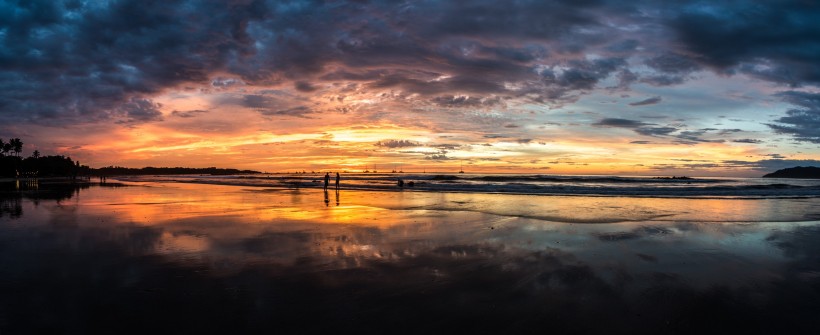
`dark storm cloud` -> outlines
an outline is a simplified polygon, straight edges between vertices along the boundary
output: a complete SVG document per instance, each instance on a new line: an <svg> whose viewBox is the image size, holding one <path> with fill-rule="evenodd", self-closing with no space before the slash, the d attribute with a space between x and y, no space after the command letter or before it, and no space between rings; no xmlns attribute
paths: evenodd
<svg viewBox="0 0 820 335"><path fill-rule="evenodd" d="M135 1L86 2L46 0L6 3L0 7L0 107L4 120L40 122L47 120L101 120L120 117L135 121L156 119L154 115L142 114L122 105L189 82L222 89L234 86L274 84L290 81L297 92L314 93L318 78L332 79L325 66L334 64L337 71L359 77L343 79L365 81L370 88L395 88L433 98L452 92L525 96L542 102L560 101L569 90L589 89L624 63L622 59L546 61L552 53L580 52L584 49L609 42L610 30L600 23L602 4L595 1L525 1L505 4L494 1L397 3L390 1L345 1L331 2L285 1L269 2L252 0L220 2L206 1L153 2ZM540 76L534 70L537 63L565 67L552 81L536 84ZM505 87L501 82L530 82L526 89ZM626 50L636 42L626 41L620 49Z"/></svg>
<svg viewBox="0 0 820 335"><path fill-rule="evenodd" d="M664 136L669 134L678 130L677 128L671 127L656 127L655 124L641 122L634 120L615 118L606 118L592 124L593 126L604 127L625 128L630 129L639 134L647 136Z"/></svg>
<svg viewBox="0 0 820 335"><path fill-rule="evenodd" d="M173 2L128 0L114 1L38 0L0 3L0 120L52 124L116 119L139 122L159 120L159 109L136 106L140 101L171 88L194 84L221 90L239 86L279 85L307 95L328 84L356 81L359 88L403 92L402 98L414 94L427 103L445 107L468 108L494 103L511 98L555 106L577 101L579 94L595 89L605 80L616 76L618 90L637 82L660 86L679 84L688 79L688 74L708 67L724 73L743 72L768 80L793 84L820 83L818 7L811 2L783 1L772 3L707 3L621 4L603 1L425 1L411 2L381 1L177 1ZM246 96L240 105L273 113L305 115L297 111L269 105L265 97ZM630 57L638 57L652 71L636 73L628 70ZM629 34L612 26L650 28ZM670 50L662 53L644 54L649 50Z"/></svg>
<svg viewBox="0 0 820 335"><path fill-rule="evenodd" d="M436 2L432 1L418 4L419 14L432 15L435 23L428 28L429 34L437 34L443 31L450 35L473 36L509 37L527 37L535 39L548 39L565 36L569 29L584 27L604 28L591 10L602 6L602 1L520 1L500 3L492 0L468 1L444 1ZM595 35L591 31L588 35Z"/></svg>
<svg viewBox="0 0 820 335"><path fill-rule="evenodd" d="M317 88L308 82L298 81L296 82L295 82L294 86L298 91L303 92L312 92L317 90Z"/></svg>
<svg viewBox="0 0 820 335"><path fill-rule="evenodd" d="M172 114L170 115L183 118L192 118L202 114L208 113L208 111L204 110L197 110L181 111L175 110L170 113Z"/></svg>
<svg viewBox="0 0 820 335"><path fill-rule="evenodd" d="M245 107L252 108L267 108L275 106L277 103L277 101L271 97L263 95L257 95L247 95L243 96L240 105Z"/></svg>
<svg viewBox="0 0 820 335"><path fill-rule="evenodd" d="M595 126L611 127L624 128L636 128L644 126L651 125L650 124L634 120L615 118L605 118L593 124Z"/></svg>
<svg viewBox="0 0 820 335"><path fill-rule="evenodd" d="M677 131L679 129L672 127L641 127L633 130L639 134L649 136L661 136L668 135L673 132Z"/></svg>
<svg viewBox="0 0 820 335"><path fill-rule="evenodd" d="M736 140L732 140L732 142L739 143L743 143L756 144L763 143L763 141L758 139L734 139Z"/></svg>
<svg viewBox="0 0 820 335"><path fill-rule="evenodd" d="M162 104L155 103L148 99L132 98L127 102L121 105L121 110L126 117L128 122L137 122L158 121L162 120L162 114L159 110Z"/></svg>
<svg viewBox="0 0 820 335"><path fill-rule="evenodd" d="M686 130L686 125L682 124L661 125L634 120L617 118L604 118L592 124L592 126L601 127L624 128L633 130L635 133L646 136L659 137L670 137L678 143L686 144L707 143L724 143L724 139L708 138L715 136L709 132L718 131L716 135L721 136L739 131L735 129L717 129L709 128L694 130ZM644 141L632 141L633 144L649 144L652 142Z"/></svg>
<svg viewBox="0 0 820 335"><path fill-rule="evenodd" d="M500 99L496 97L490 98L483 98L467 96L439 96L431 99L432 102L439 106L444 107L480 107L484 106L487 107L495 105L499 103Z"/></svg>
<svg viewBox="0 0 820 335"><path fill-rule="evenodd" d="M635 102L629 103L630 106L641 106L652 105L660 103L663 99L659 96L655 96L657 97L654 97L639 101Z"/></svg>
<svg viewBox="0 0 820 335"><path fill-rule="evenodd" d="M699 62L724 71L738 70L770 80L796 85L807 83L815 84L820 83L820 65L817 61L820 55L820 5L813 1L786 0L766 2L746 2L738 1L683 4L667 22L687 51L692 53Z"/></svg>
<svg viewBox="0 0 820 335"><path fill-rule="evenodd" d="M719 129L709 128L700 129L703 131L713 131L717 130L718 132L717 134L722 136L734 133L738 133L744 131L741 129L736 128L730 129Z"/></svg>
<svg viewBox="0 0 820 335"><path fill-rule="evenodd" d="M820 143L820 94L793 91L789 91L778 94L784 101L799 107L786 110L786 115L773 121L777 123L766 124L777 133L793 135L796 140L815 143Z"/></svg>
<svg viewBox="0 0 820 335"><path fill-rule="evenodd" d="M708 130L699 130L695 131L682 131L674 136L684 141L684 143L700 142L709 143L722 143L726 141L722 139L706 139L702 137L707 134Z"/></svg>
<svg viewBox="0 0 820 335"><path fill-rule="evenodd" d="M544 81L552 85L574 90L588 90L594 88L596 84L626 64L625 60L621 58L608 58L591 61L585 60L574 60L567 63L568 69L561 68L557 69L553 68L543 72Z"/></svg>
<svg viewBox="0 0 820 335"><path fill-rule="evenodd" d="M0 7L0 83L3 89L0 98L4 119L19 119L25 114L29 121L41 123L88 121L116 118L137 122L157 119L156 110L141 105L140 99L166 88L189 82L207 82L209 71L221 69L227 59L248 53L247 35L242 28L249 19L265 12L253 3L243 6L212 2L192 4L184 3L131 1L89 2L47 0L4 3Z"/></svg>

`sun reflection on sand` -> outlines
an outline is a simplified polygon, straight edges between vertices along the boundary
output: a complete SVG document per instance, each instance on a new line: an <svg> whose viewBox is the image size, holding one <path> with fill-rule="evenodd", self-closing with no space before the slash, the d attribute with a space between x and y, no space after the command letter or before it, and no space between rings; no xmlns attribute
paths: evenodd
<svg viewBox="0 0 820 335"><path fill-rule="evenodd" d="M461 193L339 191L337 201L335 189L327 193L327 204L322 189L266 189L182 183L134 183L128 187L88 190L58 206L42 204L51 216L47 221L99 229L116 229L119 240L128 240L128 231L142 227L155 231L155 240L138 242L132 249L137 250L150 246L151 251L185 263L195 259L208 259L210 263L225 261L232 266L218 265L219 271L237 271L252 263L294 264L309 258L333 268L359 267L367 260L398 261L454 247L451 257L465 257L464 250L477 247L498 247L510 253L562 250L593 265L606 268L613 261L644 269L658 260L685 259L691 256L678 247L666 248L683 242L689 250L733 248L758 255L771 255L770 246L756 242L766 238L764 232L798 225L789 221L805 221L817 204L816 199L768 199L764 200L538 196ZM700 261L676 270L699 273L698 263L707 267L715 266ZM43 216L43 212L35 211L20 218Z"/></svg>
<svg viewBox="0 0 820 335"><path fill-rule="evenodd" d="M455 308L445 308L435 317L448 317L472 307L511 320L530 314L537 320L572 305L592 312L568 315L603 315L622 319L621 310L640 311L630 324L650 318L661 325L681 311L673 308L654 318L650 314L671 304L699 311L698 297L727 294L734 305L758 307L760 302L799 296L787 304L805 303L806 285L816 285L818 220L794 220L817 217L820 199L690 199L542 196L416 192L372 192L341 190L337 206L335 190L328 192L327 203L322 189L272 189L197 184L146 182L124 187L93 187L49 200L22 192L9 199L12 214L0 217L1 272L11 274L12 281L0 281L0 288L11 294L21 288L16 278L39 282L19 298L28 301L45 291L74 294L75 288L92 287L93 294L77 294L80 300L119 293L118 305L150 307L158 296L181 302L203 295L205 301L219 301L220 316L227 312L220 304L233 302L258 309L265 320L296 307L302 313L315 313L318 305L332 314L403 308L418 311L442 303ZM503 303L506 309L484 308L486 301ZM40 290L40 286L57 285L59 290ZM221 292L228 292L229 299L216 299ZM781 307L774 303L767 311L778 311ZM785 295L782 288L795 288Z"/></svg>

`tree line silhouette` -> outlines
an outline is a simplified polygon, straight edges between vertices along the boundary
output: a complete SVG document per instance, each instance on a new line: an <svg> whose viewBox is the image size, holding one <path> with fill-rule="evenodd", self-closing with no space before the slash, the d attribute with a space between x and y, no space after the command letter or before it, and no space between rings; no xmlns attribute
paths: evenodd
<svg viewBox="0 0 820 335"><path fill-rule="evenodd" d="M38 150L34 151L31 156L23 158L21 154L24 142L18 138L11 138L7 142L0 138L0 177L19 177L42 176L69 176L86 175L90 174L91 170L88 166L81 165L70 158L62 155L42 156Z"/></svg>
<svg viewBox="0 0 820 335"><path fill-rule="evenodd" d="M106 176L115 175L163 175L186 174L230 175L239 174L257 174L262 172L257 171L210 167L206 168L165 167L156 167L130 168L114 166L92 169L95 175L102 175Z"/></svg>
<svg viewBox="0 0 820 335"><path fill-rule="evenodd" d="M13 138L8 140L10 142L5 142L0 138L0 150L2 151L2 155L5 156L10 152L14 152L17 157L19 157L22 151L23 143L19 138Z"/></svg>
<svg viewBox="0 0 820 335"><path fill-rule="evenodd" d="M252 174L261 173L257 171L219 168L214 167L202 168L163 167L130 168L115 166L111 166L100 168L91 168L63 155L55 155L43 156L37 149L28 157L21 157L23 142L18 138L12 138L6 142L0 139L0 171L0 177L24 178L29 177L56 177L101 176L125 175L200 174L222 175L235 174Z"/></svg>

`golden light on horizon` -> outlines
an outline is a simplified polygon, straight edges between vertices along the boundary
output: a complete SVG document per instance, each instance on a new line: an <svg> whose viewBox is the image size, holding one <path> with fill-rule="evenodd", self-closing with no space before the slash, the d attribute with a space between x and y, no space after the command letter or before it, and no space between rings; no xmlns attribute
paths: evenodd
<svg viewBox="0 0 820 335"><path fill-rule="evenodd" d="M592 127L573 124L559 126L549 123L517 123L508 113L491 109L461 111L448 109L437 111L428 107L401 112L394 96L409 100L418 98L417 94L404 96L399 92L370 91L359 86L353 94L339 95L333 86L324 86L312 96L308 96L301 107L257 110L228 105L217 107L213 104L244 99L249 93L267 103L265 89L257 88L246 93L221 87L215 94L204 91L167 91L155 99L161 106L164 122L147 123L120 128L109 134L106 140L96 139L81 147L65 147L64 151L82 158L84 162L93 166L156 166L227 167L271 172L306 171L357 171L378 166L383 172L392 170L456 172L462 169L478 173L598 174L634 174L693 173L686 165L697 166L701 174L732 172L716 167L728 161L751 161L767 152L754 145L717 140L688 142L667 136L646 136L637 142L632 128ZM469 101L471 94L453 95L453 101ZM277 94L295 95L290 89L280 89ZM546 117L561 117L562 113L548 112Z"/></svg>

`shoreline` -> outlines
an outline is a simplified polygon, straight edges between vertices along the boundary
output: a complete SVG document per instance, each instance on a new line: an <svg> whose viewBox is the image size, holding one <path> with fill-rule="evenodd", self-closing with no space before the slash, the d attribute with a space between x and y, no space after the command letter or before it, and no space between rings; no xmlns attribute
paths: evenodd
<svg viewBox="0 0 820 335"><path fill-rule="evenodd" d="M433 184L426 181L413 187L386 186L382 185L372 186L343 185L342 190L382 192L398 192L473 194L519 195L553 197L567 196L572 197L596 197L607 198L614 197L660 199L716 199L731 200L736 199L743 200L788 199L811 199L820 198L820 185L810 187L810 194L800 194L798 188L789 190L793 194L772 194L770 190L754 188L745 191L749 194L725 194L730 192L741 193L737 190L719 190L705 189L685 190L679 194L669 194L670 188L660 188L624 191L623 189L616 189L606 192L584 189L575 191L553 192L526 192L514 190L480 189L466 189L473 185L460 189L449 187L448 183ZM323 190L323 186L318 182L312 182L296 186L235 182L230 182L231 178L221 182L217 178L206 180L167 180L144 178L147 176L119 176L110 178L126 182L159 182L233 186L287 190L302 189L312 189ZM327 192L335 191L335 187L331 184ZM174 176L163 175L150 177L160 177L173 178ZM442 187L435 189L425 185L434 185ZM187 175L186 178L196 178ZM269 180L264 177L260 180Z"/></svg>
<svg viewBox="0 0 820 335"><path fill-rule="evenodd" d="M341 203L343 207L350 205L405 211L426 210L450 212L470 212L509 217L524 218L549 222L585 224L603 224L633 222L727 222L811 222L820 220L820 198L767 198L665 197L557 195L495 193L419 191L391 191L368 189L343 189L337 194L334 189L328 189L326 193L321 187L303 188L281 188L252 185L243 185L181 181L135 181L123 180L125 186L153 186L149 184L179 185L184 189L197 189L215 187L227 190L248 192L263 195L296 195L321 207L332 209ZM699 211L703 207L713 207L728 201L733 205L716 211L713 218L701 215ZM772 212L765 208L778 205L791 210ZM590 203L596 205L578 213L575 208L588 207ZM224 192L218 188L214 192Z"/></svg>
<svg viewBox="0 0 820 335"><path fill-rule="evenodd" d="M454 331L509 333L511 321L526 329L558 329L567 332L668 333L670 320L692 320L707 314L703 329L714 329L716 314L728 329L781 329L783 320L796 329L816 323L814 304L820 297L814 288L818 282L817 241L820 241L820 200L765 199L756 200L632 198L424 192L389 192L345 190L325 192L320 188L280 189L197 183L124 181L125 188L105 187L112 184L48 184L30 192L0 192L0 272L10 280L0 281L0 315L0 329L41 330L43 315L57 328L79 333L112 332L127 333L131 324L154 326L144 320L165 320L185 330L193 324L214 330L225 319L224 332L317 333L347 328L380 334L396 327L420 333L447 328ZM750 315L766 322L767 328L745 322ZM779 302L801 308L784 310ZM396 315L408 322L396 325Z"/></svg>
<svg viewBox="0 0 820 335"><path fill-rule="evenodd" d="M741 195L737 194L720 194L720 192L698 191L688 192L696 194L664 194L665 189L654 194L647 192L623 193L613 192L608 194L591 192L533 192L455 189L432 189L421 186L413 187L359 187L347 185L339 190L344 191L402 193L438 193L461 194L481 194L547 197L575 197L652 199L733 200L804 199L820 199L820 191L816 194L786 194L782 195L760 194ZM115 176L109 177L112 181L101 182L90 179L73 179L66 177L24 178L0 178L0 184L8 185L18 182L35 183L41 186L50 185L111 185L115 182L121 186L126 186L130 183L153 183L213 185L244 187L259 189L284 190L295 190L308 189L322 191L322 186L309 184L296 187L290 187L278 185L264 185L249 183L241 183L223 182L211 180L175 180L141 179L146 176ZM327 192L335 192L335 187L328 187ZM169 175L160 175L160 177L169 177ZM142 180L134 180L135 177Z"/></svg>

